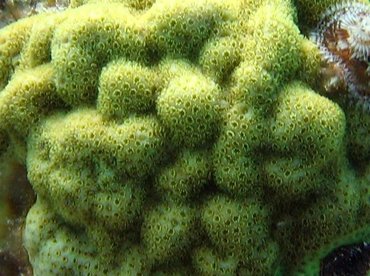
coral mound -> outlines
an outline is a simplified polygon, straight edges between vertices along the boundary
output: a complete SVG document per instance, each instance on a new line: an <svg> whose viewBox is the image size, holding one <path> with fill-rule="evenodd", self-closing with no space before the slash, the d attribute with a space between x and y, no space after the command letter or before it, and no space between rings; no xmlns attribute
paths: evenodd
<svg viewBox="0 0 370 276"><path fill-rule="evenodd" d="M122 0L118 1L73 1L70 8L60 13L46 13L21 20L0 30L0 153L3 163L14 158L27 168L28 178L38 198L27 215L24 233L24 242L35 275L256 275L291 274L318 275L321 259L337 247L367 239L370 233L368 222L370 218L369 194L370 170L370 117L342 101L328 98L318 93L316 80L321 70L320 50L300 31L311 27L316 18L307 18L300 13L322 12L328 5L316 1L262 0L201 0L177 1L169 0L145 1Z"/></svg>

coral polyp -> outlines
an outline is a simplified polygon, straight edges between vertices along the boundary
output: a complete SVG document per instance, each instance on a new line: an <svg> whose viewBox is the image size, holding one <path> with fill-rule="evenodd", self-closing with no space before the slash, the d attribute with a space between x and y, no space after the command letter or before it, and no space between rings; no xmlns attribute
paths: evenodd
<svg viewBox="0 0 370 276"><path fill-rule="evenodd" d="M350 2L346 2L330 7L323 15L316 29L311 35L311 39L315 41L321 51L323 58L327 63L323 74L330 79L324 88L328 91L346 89L352 102L354 102L365 110L370 111L370 67L369 63L370 53L370 6L362 3Z"/></svg>

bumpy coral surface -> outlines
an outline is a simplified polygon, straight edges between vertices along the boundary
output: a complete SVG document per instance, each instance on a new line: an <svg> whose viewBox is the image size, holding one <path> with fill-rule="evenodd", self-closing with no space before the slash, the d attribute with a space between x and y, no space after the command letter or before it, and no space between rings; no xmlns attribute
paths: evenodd
<svg viewBox="0 0 370 276"><path fill-rule="evenodd" d="M321 66L320 51L304 33L318 22L318 14L339 1L239 0L122 0L118 1L72 1L70 8L63 12L43 14L21 20L0 30L0 153L5 163L14 158L27 168L28 178L38 198L27 216L24 232L24 242L35 275L258 275L291 274L318 275L321 260L336 247L369 239L370 202L370 116L345 101L320 94L318 78Z"/></svg>

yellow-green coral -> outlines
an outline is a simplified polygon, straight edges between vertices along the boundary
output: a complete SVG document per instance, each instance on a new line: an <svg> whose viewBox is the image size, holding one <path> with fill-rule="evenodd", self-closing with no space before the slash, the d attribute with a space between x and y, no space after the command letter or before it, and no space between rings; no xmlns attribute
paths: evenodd
<svg viewBox="0 0 370 276"><path fill-rule="evenodd" d="M155 184L156 189L161 193L166 200L172 200L178 202L183 202L187 201L193 197L196 197L198 192L206 185L210 178L211 170L211 165L208 157L209 153L205 151L185 151L180 153L180 154L173 163L168 166L164 167L162 171L157 176Z"/></svg>
<svg viewBox="0 0 370 276"><path fill-rule="evenodd" d="M122 60L118 60L110 63L102 70L99 83L99 93L97 101L97 108L100 113L107 117L123 118L131 114L139 113L153 112L154 110L158 84L158 80L153 72L135 63Z"/></svg>
<svg viewBox="0 0 370 276"><path fill-rule="evenodd" d="M46 120L29 138L27 163L28 171L28 176L37 193L54 202L54 208L61 208L59 213L68 221L78 224L84 222L88 224L95 215L97 221L109 228L121 229L125 227L127 223L132 223L133 219L139 215L142 203L144 190L141 183L143 178L151 174L155 167L157 162L161 160L164 146L161 128L154 118L132 118L119 125L106 122L93 110L81 110L67 115L59 114ZM63 128L63 135L59 132Z"/></svg>
<svg viewBox="0 0 370 276"><path fill-rule="evenodd" d="M306 275L310 270L312 275L319 273L319 264L321 259L333 250L332 249L343 245L350 244L362 239L367 240L369 233L369 228L366 222L362 221L366 218L362 214L354 215L354 210L364 210L360 207L361 201L359 195L360 181L356 180L352 171L344 170L340 176L340 180L336 181L336 186L328 188L322 197L315 196L312 202L313 204L302 210L296 210L295 214L299 216L297 220L292 217L286 219L277 232L278 238L287 241L283 246L286 255L285 258L290 260L294 266L303 260L292 254L292 250L297 246L306 252L303 261L305 265L301 267L300 272ZM299 233L295 236L295 240L287 240L286 237L294 233Z"/></svg>
<svg viewBox="0 0 370 276"><path fill-rule="evenodd" d="M201 211L201 223L208 235L212 244L221 252L225 254L234 256L241 260L243 264L249 257L260 253L250 249L261 247L268 235L269 221L269 214L259 203L252 200L247 200L240 202L237 200L232 200L223 196L217 196L206 202Z"/></svg>
<svg viewBox="0 0 370 276"><path fill-rule="evenodd" d="M0 88L3 89L6 85L15 70L19 64L20 52L26 43L31 31L33 24L38 20L37 16L21 20L13 24L8 26L1 30L0 41Z"/></svg>
<svg viewBox="0 0 370 276"><path fill-rule="evenodd" d="M261 275L306 273L319 270L320 260L337 246L368 239L370 231L365 218L369 218L369 174L370 146L368 142L370 117L333 96L325 97L319 94L320 52L303 34L319 19L317 14L336 1L242 0L116 0L74 1L66 11L27 18L0 30L0 153L4 158L14 155L27 168L29 180L39 198L27 216L24 239L35 275L61 274L126 275Z"/></svg>
<svg viewBox="0 0 370 276"><path fill-rule="evenodd" d="M354 110L347 106L348 111L347 112L347 117L349 118L348 123L347 141L348 145L348 154L351 159L357 162L363 162L364 160L369 161L370 159L370 140L365 138L370 136L370 116L364 116L362 110Z"/></svg>
<svg viewBox="0 0 370 276"><path fill-rule="evenodd" d="M244 197L250 194L259 194L262 188L258 184L260 177L258 162L259 157L258 154L254 154L254 150L258 148L261 144L264 133L266 133L265 126L254 110L243 103L239 103L232 107L224 114L225 120L220 134L214 148L213 158L214 168L214 174L217 186L222 190L235 196L239 196Z"/></svg>
<svg viewBox="0 0 370 276"><path fill-rule="evenodd" d="M320 96L298 83L293 83L282 91L277 101L275 118L271 124L271 142L273 146L273 152L279 153L266 160L264 167L264 173L267 179L266 186L275 193L283 195L284 199L296 200L302 196L326 186L331 169L336 168L337 159L339 158L339 151L343 149L343 140L345 132L345 124L344 115L341 109L335 104L327 99Z"/></svg>
<svg viewBox="0 0 370 276"><path fill-rule="evenodd" d="M201 75L200 72L195 73L191 72L186 72L188 73L170 80L168 86L163 90L158 98L157 105L157 109L160 120L168 129L174 145L190 147L192 148L202 146L213 139L217 133L217 127L220 116L219 114L220 108L220 92L217 84Z"/></svg>
<svg viewBox="0 0 370 276"><path fill-rule="evenodd" d="M141 231L142 238L142 242L150 262L155 264L167 262L172 262L186 254L193 238L192 233L195 221L195 212L190 207L177 204L161 204L154 209L149 211L144 220Z"/></svg>
<svg viewBox="0 0 370 276"><path fill-rule="evenodd" d="M56 94L56 89L53 81L54 73L54 69L50 64L46 64L30 69L26 70L14 75L14 76L5 88L1 91L0 98L0 116L4 127L12 130L22 137L26 137L31 127L45 115L54 109L64 105L60 99Z"/></svg>
<svg viewBox="0 0 370 276"><path fill-rule="evenodd" d="M204 247L199 247L194 250L193 257L193 261L196 271L200 275L235 275L237 271L237 266L238 264L237 259L232 256L228 256L224 257L219 255L215 251L210 248Z"/></svg>
<svg viewBox="0 0 370 276"><path fill-rule="evenodd" d="M156 2L143 18L148 22L148 42L150 46L152 43L160 54L168 54L175 57L182 56L193 58L197 55L207 39L211 37L213 32L217 32L218 29L235 15L231 9L226 9L227 3L223 4L219 0L203 1L192 0L181 2L175 2L171 0L164 0Z"/></svg>
<svg viewBox="0 0 370 276"><path fill-rule="evenodd" d="M230 74L240 61L240 57L242 49L244 48L243 41L242 42L234 38L226 37L222 37L213 40L212 42L207 43L200 55L199 62L204 73L218 82L222 83Z"/></svg>
<svg viewBox="0 0 370 276"><path fill-rule="evenodd" d="M79 274L92 274L97 275L106 274L108 270L115 275L136 275L142 273L147 273L148 267L145 263L145 258L140 249L134 246L130 246L131 242L126 236L121 242L122 250L117 251L115 256L117 263L116 268L112 268L112 263L105 263L101 253L91 242L85 232L76 231L66 225L60 224L54 213L50 211L43 200L39 198L35 204L31 209L27 218L27 230L25 234L25 244L29 253L34 259L33 266L33 270L36 275L68 274L72 272ZM49 258L54 255L57 258Z"/></svg>

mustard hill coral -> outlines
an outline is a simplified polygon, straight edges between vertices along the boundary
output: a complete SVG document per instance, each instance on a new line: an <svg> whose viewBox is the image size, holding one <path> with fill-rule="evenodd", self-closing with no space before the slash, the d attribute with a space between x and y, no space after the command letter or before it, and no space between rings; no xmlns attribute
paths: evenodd
<svg viewBox="0 0 370 276"><path fill-rule="evenodd" d="M58 114L45 121L29 138L27 162L28 170L28 176L36 192L41 196L53 202L54 207L62 210L58 213L66 220L76 224L87 223L96 215L96 221L103 223L107 228L123 229L139 215L143 199L143 187L140 187L140 179L147 177L163 156L163 131L154 118L132 118L119 125L114 125L110 122L104 122L95 110L82 110L68 114ZM58 131L64 129L63 134ZM57 164L66 164L61 167Z"/></svg>
<svg viewBox="0 0 370 276"><path fill-rule="evenodd" d="M156 96L159 85L155 73L143 67L139 64L122 60L117 60L107 65L101 72L99 84L99 93L97 101L97 109L103 116L120 118L125 117L131 114L139 114L154 111Z"/></svg>
<svg viewBox="0 0 370 276"><path fill-rule="evenodd" d="M164 167L160 173L157 176L155 183L156 188L166 199L171 201L185 202L192 198L196 197L198 192L200 192L210 179L211 169L211 162L208 152L203 150L201 151L192 151L186 150L181 152L174 162L168 166Z"/></svg>
<svg viewBox="0 0 370 276"><path fill-rule="evenodd" d="M167 88L164 89L158 98L157 105L157 110L160 120L169 131L174 145L190 147L191 148L202 146L210 141L215 137L220 118L220 91L217 85L213 81L202 76L200 72L187 72L186 75L175 77L169 81Z"/></svg>
<svg viewBox="0 0 370 276"><path fill-rule="evenodd" d="M231 256L226 256L226 257L218 255L216 251L211 248L205 247L199 247L194 250L194 258L193 262L197 273L200 275L212 275L216 274L223 275L235 275L237 271L237 261Z"/></svg>
<svg viewBox="0 0 370 276"><path fill-rule="evenodd" d="M279 273L286 275L317 275L321 259L336 247L368 238L370 145L368 140L370 117L335 97L328 98L316 92L321 67L320 52L316 45L301 33L319 22L317 14L338 1L236 0L143 1L139 0L96 1L74 1L69 9L61 13L39 15L22 20L0 31L0 153L4 157L15 156L27 169L28 177L38 197L26 218L24 241L35 275L75 274L80 275L272 275Z"/></svg>
<svg viewBox="0 0 370 276"><path fill-rule="evenodd" d="M164 262L172 262L186 254L193 238L191 233L194 229L195 219L195 212L192 208L178 204L164 204L158 206L149 212L143 222L141 231L143 246L148 255L149 262L163 263Z"/></svg>
<svg viewBox="0 0 370 276"><path fill-rule="evenodd" d="M3 122L3 126L14 131L10 132L14 135L23 137L27 136L31 126L37 122L42 116L47 114L54 109L64 105L57 95L55 94L56 90L53 80L54 74L54 68L49 64L45 65L42 65L35 68L23 71L20 73L15 75L0 95L1 99L1 108L0 115Z"/></svg>
<svg viewBox="0 0 370 276"><path fill-rule="evenodd" d="M215 195L212 199L206 201L201 211L201 222L210 240L210 243L220 252L234 261L234 263L239 263L240 270L251 275L271 274L271 268L278 257L278 250L276 246L270 253L270 245L271 241L268 236L269 222L269 211L257 201L253 200L232 200L227 197ZM264 250L251 250L251 248L260 248ZM268 252L267 256L263 255Z"/></svg>

